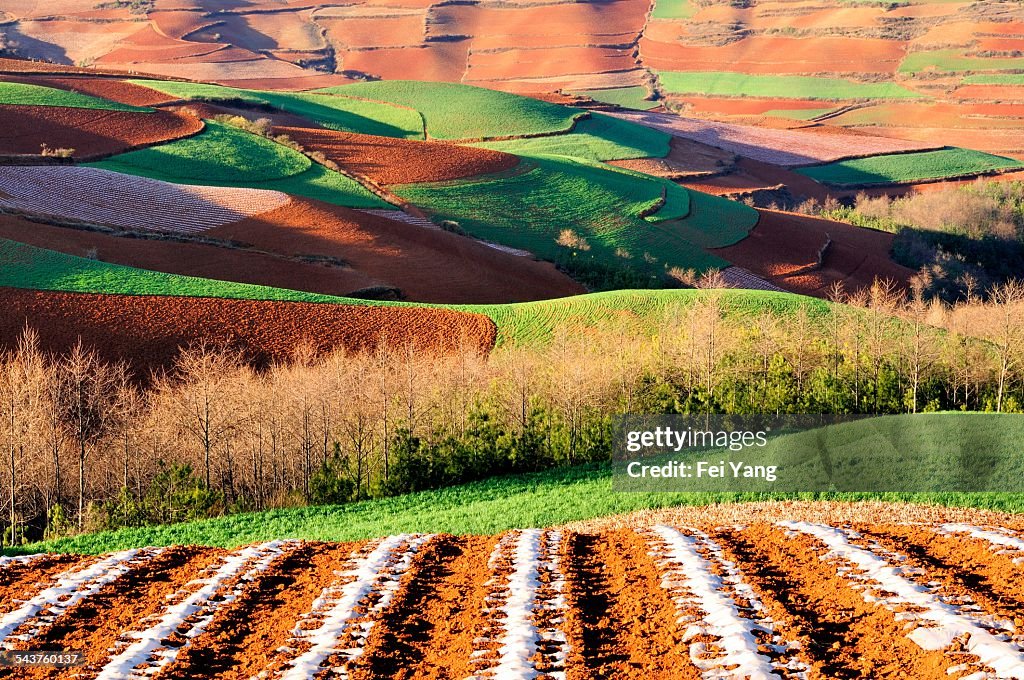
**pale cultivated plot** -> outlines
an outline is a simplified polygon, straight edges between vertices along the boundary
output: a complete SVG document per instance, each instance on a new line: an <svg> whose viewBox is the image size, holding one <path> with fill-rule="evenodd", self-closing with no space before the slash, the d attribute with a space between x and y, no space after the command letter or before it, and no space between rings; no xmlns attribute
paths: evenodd
<svg viewBox="0 0 1024 680"><path fill-rule="evenodd" d="M938 140L946 145L977 150L997 154L1018 154L1024 150L1024 136L1003 130L971 129L961 129L925 127L873 126L863 128L855 127L850 129L864 131L880 137L889 137L901 140L918 140L922 144L928 144Z"/></svg>
<svg viewBox="0 0 1024 680"><path fill-rule="evenodd" d="M971 671L971 678L1024 678L1024 650L1005 633L1013 630L1012 622L1000 622L973 612L971 607L951 604L943 599L940 586L929 588L915 582L909 569L898 565L907 558L899 554L885 552L877 543L865 548L853 543L862 537L855 532L824 525L800 522L784 521L778 525L792 532L812 536L829 549L826 558L836 560L838 570L862 596L865 601L890 609L899 621L906 622L907 637L925 651L950 650L959 640L971 655L977 657L977 664L962 664L946 669L951 675Z"/></svg>
<svg viewBox="0 0 1024 680"><path fill-rule="evenodd" d="M934 142L918 142L860 135L853 136L817 133L807 130L783 130L708 121L652 112L632 112L620 111L610 115L665 131L670 134L706 144L759 161L786 166L796 166L835 161L844 158L938 148Z"/></svg>
<svg viewBox="0 0 1024 680"><path fill-rule="evenodd" d="M173 62L141 62L133 65L133 69L137 72L174 77L183 77L201 81L214 82L233 80L261 80L307 76L309 72L294 64L279 60L258 57L249 53L250 58L242 61L214 62L188 62L184 60L177 60Z"/></svg>
<svg viewBox="0 0 1024 680"><path fill-rule="evenodd" d="M684 531L660 524L651 529L651 544L662 571L662 587L671 593L679 613L677 621L683 629L682 640L689 643L690 660L708 679L740 677L750 680L778 680L783 677L804 677L808 668L798 659L786 659L787 654L799 648L798 643L786 641L774 633L773 622L756 594L744 580L743 575L734 563L724 557L721 548L704 533L691 529Z"/></svg>
<svg viewBox="0 0 1024 680"><path fill-rule="evenodd" d="M0 206L6 209L70 221L106 225L128 229L140 229L184 233L196 233L258 215L283 206L291 199L280 191L243 188L230 188L175 184L98 169L81 167L8 166L0 168Z"/></svg>
<svg viewBox="0 0 1024 680"><path fill-rule="evenodd" d="M722 277L727 287L738 289L761 290L783 292L785 290L741 267L731 266L722 270Z"/></svg>
<svg viewBox="0 0 1024 680"><path fill-rule="evenodd" d="M119 44L133 34L145 28L144 24L127 21L115 23L102 23L54 20L56 21L22 21L17 24L17 32L37 42L51 46L42 50L49 52L40 56L59 63L75 64L96 59L116 48Z"/></svg>
<svg viewBox="0 0 1024 680"><path fill-rule="evenodd" d="M175 662L181 652L189 647L192 640L202 634L220 608L228 606L239 597L248 583L267 570L273 562L298 543L290 541L275 541L245 548L225 557L221 562L211 567L209 575L189 584L170 597L171 603L156 617L150 627L125 635L112 658L102 669L95 680L141 680L150 677ZM166 644L171 637L180 639L180 644Z"/></svg>

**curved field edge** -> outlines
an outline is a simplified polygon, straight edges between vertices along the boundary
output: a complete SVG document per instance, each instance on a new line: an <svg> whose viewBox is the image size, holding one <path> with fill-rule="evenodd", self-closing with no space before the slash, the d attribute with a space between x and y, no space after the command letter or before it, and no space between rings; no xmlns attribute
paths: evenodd
<svg viewBox="0 0 1024 680"><path fill-rule="evenodd" d="M393 208L354 179L315 163L299 152L270 140L215 121L206 121L206 128L197 135L122 154L84 165L116 172L174 183L211 186L271 189L351 208Z"/></svg>
<svg viewBox="0 0 1024 680"><path fill-rule="evenodd" d="M841 188L960 178L995 173L1024 168L1024 162L1005 157L958 147L951 147L934 151L879 155L796 169L796 172L811 178L820 183Z"/></svg>
<svg viewBox="0 0 1024 680"><path fill-rule="evenodd" d="M153 112L151 108L134 106L72 91L28 83L0 82L0 104L76 108L115 111L138 112Z"/></svg>
<svg viewBox="0 0 1024 680"><path fill-rule="evenodd" d="M267 300L330 304L440 308L486 315L494 321L498 329L497 343L542 343L553 337L560 327L582 328L615 323L642 327L659 319L670 307L690 304L713 297L719 299L728 313L747 314L768 310L780 315L791 314L802 308L813 315L826 313L831 303L794 294L763 291L638 290L612 291L543 301L497 305L449 305L365 300L157 272L69 255L0 238L0 286L77 293Z"/></svg>
<svg viewBox="0 0 1024 680"><path fill-rule="evenodd" d="M174 525L125 529L31 544L18 549L18 553L50 552L95 554L138 547L187 544L226 547L287 538L327 541L354 541L401 533L495 534L512 528L553 526L645 511L722 504L806 501L847 502L877 501L955 508L974 508L1007 513L1024 513L1024 498L1019 494L978 493L970 494L938 493L907 494L837 493L766 494L744 493L613 493L611 465L590 464L535 473L500 477L453 487L343 505L284 509L234 515Z"/></svg>

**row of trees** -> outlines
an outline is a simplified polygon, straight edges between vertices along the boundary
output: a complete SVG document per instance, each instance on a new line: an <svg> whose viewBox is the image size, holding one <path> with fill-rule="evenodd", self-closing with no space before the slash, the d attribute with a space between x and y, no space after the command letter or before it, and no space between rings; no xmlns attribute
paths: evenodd
<svg viewBox="0 0 1024 680"><path fill-rule="evenodd" d="M79 346L62 356L44 355L32 330L0 358L0 441L5 460L0 496L4 542L103 527L173 521L238 510L353 500L454 483L499 473L609 458L611 418L618 413L727 412L891 413L946 409L1019 411L1024 403L1024 287L1011 282L987 298L950 306L898 294L884 284L827 309L812 304L786 313L735 309L729 298L709 292L696 304L668 308L652 327L631 322L559 333L544 347L501 347L486 358L468 349L439 357L404 347L380 346L374 353L317 355L300 348L292 361L257 372L236 352L198 346L182 352L174 370L139 382L127 366L102 362L92 350Z"/></svg>

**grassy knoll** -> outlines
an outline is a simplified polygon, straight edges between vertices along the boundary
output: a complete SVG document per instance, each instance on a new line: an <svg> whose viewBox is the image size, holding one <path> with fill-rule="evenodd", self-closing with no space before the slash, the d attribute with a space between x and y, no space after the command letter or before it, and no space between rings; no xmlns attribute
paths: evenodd
<svg viewBox="0 0 1024 680"><path fill-rule="evenodd" d="M560 132L568 130L575 119L582 114L581 110L549 103L518 95L455 83L407 81L375 81L325 88L319 92L384 102L412 108L423 114L429 137L448 140L469 139L480 139Z"/></svg>
<svg viewBox="0 0 1024 680"><path fill-rule="evenodd" d="M920 94L893 83L863 83L837 78L801 76L760 75L731 72L691 72L663 71L659 73L662 90L676 94L698 94L716 96L778 97L783 92L787 97L816 100L868 99L892 99L921 98Z"/></svg>
<svg viewBox="0 0 1024 680"><path fill-rule="evenodd" d="M501 141L476 143L475 146L503 151L520 155L559 155L598 161L664 157L669 153L671 136L659 130L600 114L593 114L590 118L579 121L571 133L557 135Z"/></svg>
<svg viewBox="0 0 1024 680"><path fill-rule="evenodd" d="M696 13L698 9L693 2L693 0L657 0L651 16L652 19L688 19L693 17Z"/></svg>
<svg viewBox="0 0 1024 680"><path fill-rule="evenodd" d="M819 182L833 186L846 187L901 183L968 176L995 171L1024 167L1024 163L1016 160L972 150L952 147L935 151L875 156L867 158L846 160L823 165L797 169L798 172Z"/></svg>
<svg viewBox="0 0 1024 680"><path fill-rule="evenodd" d="M943 71L947 72L1017 70L1024 69L1024 58L988 57L964 56L960 50L949 49L945 50L919 51L908 54L898 68L901 73L916 73L926 71Z"/></svg>
<svg viewBox="0 0 1024 680"><path fill-rule="evenodd" d="M0 82L0 104L9 105L32 105L92 109L118 111L152 112L151 108L137 107L71 91L32 84L5 82Z"/></svg>
<svg viewBox="0 0 1024 680"><path fill-rule="evenodd" d="M186 100L210 102L238 102L255 106L267 106L305 117L329 129L342 131L410 139L423 139L423 123L419 114L409 109L372 101L305 92L295 93L242 89L210 84L166 81L135 80L131 82Z"/></svg>
<svg viewBox="0 0 1024 680"><path fill-rule="evenodd" d="M345 505L273 510L259 513L248 513L175 525L134 528L73 537L29 545L17 550L23 554L43 551L92 554L149 545L199 544L226 547L283 538L338 541L351 541L406 532L444 532L458 534L492 534L514 528L548 526L645 509L764 500L832 500L839 501L880 500L963 507L976 507L1009 512L1024 512L1024 498L1019 494L959 493L881 494L857 493L785 494L721 493L613 493L610 465L593 464L524 475L501 477L455 487Z"/></svg>
<svg viewBox="0 0 1024 680"><path fill-rule="evenodd" d="M245 187L272 189L353 208L381 208L390 206L353 179L315 163L301 153L267 139L228 125L208 121L206 129L199 135L122 154L87 165L117 172L184 184Z"/></svg>
<svg viewBox="0 0 1024 680"><path fill-rule="evenodd" d="M643 86L634 86L630 87L583 90L570 92L571 94L589 97L595 101L637 110L649 110L659 106L659 102L648 100L649 90Z"/></svg>
<svg viewBox="0 0 1024 680"><path fill-rule="evenodd" d="M701 270L725 265L721 259L707 253L670 226L653 226L641 216L657 207L666 195L666 205L653 216L654 220L680 219L688 213L688 200L678 186L655 178L566 157L540 156L527 158L517 174L483 177L454 182L395 186L394 192L444 219L453 220L470 235L524 249L554 261L566 257L569 250L555 242L564 229L570 228L587 241L585 256L611 266L650 269L676 266ZM722 225L709 224L708 240L714 240L719 227L732 231L723 219Z"/></svg>
<svg viewBox="0 0 1024 680"><path fill-rule="evenodd" d="M73 256L0 238L0 285L16 288L86 293L169 296L292 301L328 304L379 305L414 307L431 306L484 314L493 319L498 327L498 343L542 343L551 338L558 328L580 328L600 326L611 322L642 326L658 319L672 305L687 305L717 294L728 312L741 315L767 310L779 315L788 315L802 307L814 314L827 310L829 303L793 294L761 291L631 290L604 292L552 300L498 305L429 305L401 302L387 302L348 298L248 284L163 273Z"/></svg>

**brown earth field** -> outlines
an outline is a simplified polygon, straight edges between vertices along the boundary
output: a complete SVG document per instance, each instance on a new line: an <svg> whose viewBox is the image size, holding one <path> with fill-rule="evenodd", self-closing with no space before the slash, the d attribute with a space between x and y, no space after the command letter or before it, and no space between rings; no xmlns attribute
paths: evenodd
<svg viewBox="0 0 1024 680"><path fill-rule="evenodd" d="M175 238L138 238L141 230L124 230L121 236L33 222L14 216L0 216L0 237L81 257L93 249L102 261L171 273L344 296L369 287L398 288L406 301L442 303L503 303L555 298L583 293L585 289L549 263L506 253L469 238L375 215L302 199L293 199L289 204L247 219L210 229L193 238L181 233Z"/></svg>
<svg viewBox="0 0 1024 680"><path fill-rule="evenodd" d="M847 524L771 521L790 519L785 514L738 524L702 523L635 524L594 529L513 530L499 536L403 535L357 543L279 541L231 550L182 546L95 557L41 556L0 565L0 588L22 582L22 597L52 611L20 614L4 645L12 649L77 649L85 655L75 677L91 678L133 667L161 678L245 680L252 677L310 677L328 666L355 680L447 680L470 677L535 677L541 680L698 680L703 677L746 677L811 678L948 679L998 664L1011 671L1024 661L1024 571L1019 520L975 525L943 524L970 513L950 510L929 522L857 521ZM64 607L45 590L100 560L124 573L108 582L79 578L80 601ZM62 678L65 671L51 668L14 669L0 667L0 677L33 680ZM930 614L942 616L943 642L926 643ZM914 607L892 588L919 592ZM161 652L130 643L155 637ZM188 598L193 607L187 616L174 606ZM871 573L852 565L872 564Z"/></svg>
<svg viewBox="0 0 1024 680"><path fill-rule="evenodd" d="M747 238L732 246L712 251L731 262L745 268L787 290L820 297L826 295L834 284L841 283L847 293L870 286L876 278L888 279L905 288L915 271L894 263L889 256L893 235L794 213L761 209L759 221ZM830 238L832 243L825 255L822 266L817 265L818 253Z"/></svg>
<svg viewBox="0 0 1024 680"><path fill-rule="evenodd" d="M0 154L39 154L44 144L53 149L66 148L74 149L74 159L85 160L120 153L130 149L184 137L198 133L203 127L202 121L192 116L168 111L137 112L42 106L0 105Z"/></svg>
<svg viewBox="0 0 1024 680"><path fill-rule="evenodd" d="M297 346L307 346L319 353L340 349L355 351L371 350L384 340L391 345L412 345L425 351L446 352L466 345L486 354L493 346L497 332L493 322L486 316L440 309L199 298L87 294L0 288L0 347L12 348L27 325L40 331L41 346L46 352L65 353L80 340L108 361L127 361L141 378L147 369L171 368L180 349L201 342L238 351L257 367L291 359Z"/></svg>
<svg viewBox="0 0 1024 680"><path fill-rule="evenodd" d="M277 127L274 132L286 135L309 151L318 151L347 171L383 185L444 181L510 170L520 162L517 156L502 152L431 141L424 142L300 127Z"/></svg>

